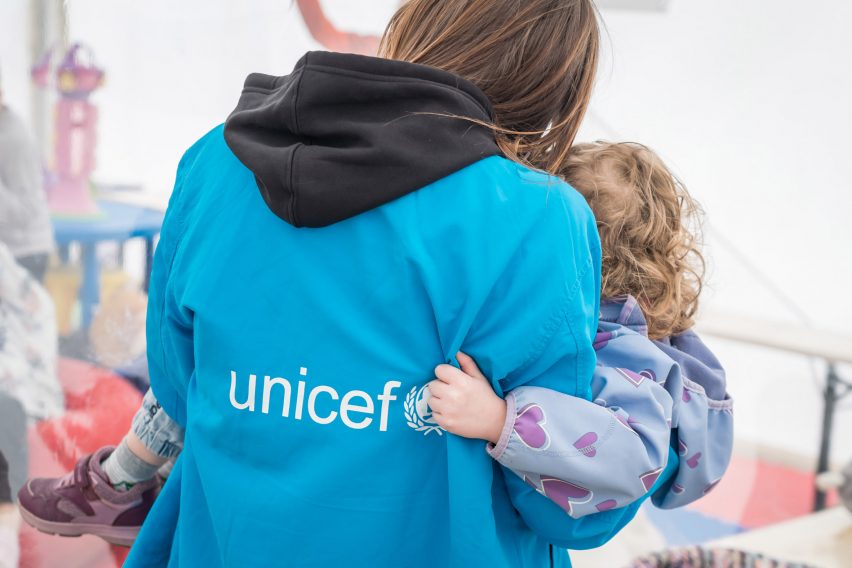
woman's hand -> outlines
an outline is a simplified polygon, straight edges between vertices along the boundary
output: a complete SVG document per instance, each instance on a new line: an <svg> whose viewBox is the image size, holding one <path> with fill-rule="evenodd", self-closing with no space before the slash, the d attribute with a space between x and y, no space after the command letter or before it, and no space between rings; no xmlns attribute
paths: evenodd
<svg viewBox="0 0 852 568"><path fill-rule="evenodd" d="M447 364L440 365L435 369L436 379L428 384L431 395L429 402L433 417L439 425L447 431L463 437L487 440L495 444L498 442L506 419L506 402L495 393L489 381L481 372L471 357L459 351L457 358L462 370Z"/></svg>

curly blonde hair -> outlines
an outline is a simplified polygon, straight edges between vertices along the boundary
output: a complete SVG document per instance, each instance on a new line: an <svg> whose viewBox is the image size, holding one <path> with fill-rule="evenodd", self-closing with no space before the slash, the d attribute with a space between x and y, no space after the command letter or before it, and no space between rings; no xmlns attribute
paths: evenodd
<svg viewBox="0 0 852 568"><path fill-rule="evenodd" d="M647 147L636 143L598 142L574 146L560 173L576 189L586 198L596 218L602 246L602 298L613 298L629 294L636 298L646 317L649 338L658 339L683 332L693 326L705 268L704 259L700 250L701 208L657 155Z"/></svg>

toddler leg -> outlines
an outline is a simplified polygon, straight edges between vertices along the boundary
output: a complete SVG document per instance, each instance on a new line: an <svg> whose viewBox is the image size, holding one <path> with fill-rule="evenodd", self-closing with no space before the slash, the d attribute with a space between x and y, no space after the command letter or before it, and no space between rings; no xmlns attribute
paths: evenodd
<svg viewBox="0 0 852 568"><path fill-rule="evenodd" d="M183 442L184 430L167 415L149 388L143 400L142 407L136 413L131 430L118 447L103 463L103 470L114 487L119 490L127 490L137 483L154 478L157 472L169 459L174 457L180 452Z"/></svg>
<svg viewBox="0 0 852 568"><path fill-rule="evenodd" d="M32 479L18 492L21 514L25 521L42 531L67 536L94 534L112 543L128 546L132 544L160 489L161 481L156 474L161 467L180 452L183 442L183 429L166 415L149 389L134 419L132 429L117 448L105 447L90 455L82 457L72 472L61 478Z"/></svg>

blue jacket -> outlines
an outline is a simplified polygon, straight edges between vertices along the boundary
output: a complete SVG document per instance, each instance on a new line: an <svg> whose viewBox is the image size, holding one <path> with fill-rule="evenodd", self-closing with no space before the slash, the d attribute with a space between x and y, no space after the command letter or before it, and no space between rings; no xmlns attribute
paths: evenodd
<svg viewBox="0 0 852 568"><path fill-rule="evenodd" d="M250 77L240 105L227 123L202 138L182 158L155 258L148 312L148 351L152 388L166 412L186 428L185 448L130 554L126 566L495 566L551 566L569 562L526 524L512 505L508 478L479 441L450 436L436 426L420 396L435 367L461 349L474 356L498 393L527 384L589 399L595 360L593 344L598 319L600 254L594 219L583 199L565 183L500 157L488 142L489 131L445 114L490 118L490 109L476 88L461 79L430 68L363 57L311 53L288 78ZM561 545L603 543L636 512L630 508L593 515L560 532ZM421 113L438 98L445 115ZM369 161L377 147L389 163ZM443 130L464 126L443 140Z"/></svg>

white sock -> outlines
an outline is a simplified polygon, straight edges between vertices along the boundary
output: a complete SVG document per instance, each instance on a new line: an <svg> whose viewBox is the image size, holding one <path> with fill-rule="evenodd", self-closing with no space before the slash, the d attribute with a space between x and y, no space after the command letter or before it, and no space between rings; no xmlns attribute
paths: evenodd
<svg viewBox="0 0 852 568"><path fill-rule="evenodd" d="M130 449L125 440L120 444L101 465L102 469L115 489L126 491L138 483L152 479L155 475L160 466L151 464L136 456Z"/></svg>

